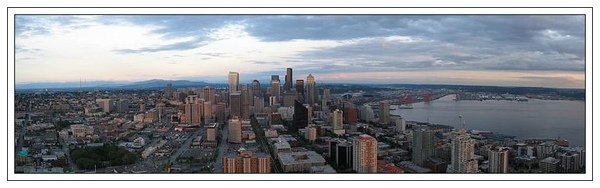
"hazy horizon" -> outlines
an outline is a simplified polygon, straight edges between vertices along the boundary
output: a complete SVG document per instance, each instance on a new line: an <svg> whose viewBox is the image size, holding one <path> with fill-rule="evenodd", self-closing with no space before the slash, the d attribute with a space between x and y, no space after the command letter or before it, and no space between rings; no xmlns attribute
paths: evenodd
<svg viewBox="0 0 600 188"><path fill-rule="evenodd" d="M17 84L65 82L77 82L84 80L131 82L154 79L203 81L211 83L226 83L228 71L240 72L240 80L267 80L272 74L285 75L285 67L294 68L294 79L305 79L309 73L315 75L317 82L369 84L436 84L568 88L585 89L584 17L568 15L535 15L525 16L503 15L470 16L436 15L411 16L397 15L374 16L360 15L318 16L297 16L291 15L269 16L260 15L230 16L189 15L185 16L154 16L148 15L126 16L54 16L16 15L15 80Z"/></svg>

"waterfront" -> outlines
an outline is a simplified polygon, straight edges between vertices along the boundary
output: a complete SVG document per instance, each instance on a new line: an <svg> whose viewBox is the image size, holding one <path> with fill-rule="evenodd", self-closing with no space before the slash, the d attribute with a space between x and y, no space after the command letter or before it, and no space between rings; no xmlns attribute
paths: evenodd
<svg viewBox="0 0 600 188"><path fill-rule="evenodd" d="M397 109L392 111L391 114L396 115L401 115L410 121L417 121L448 125L456 127L461 125L458 116L463 115L467 129L484 130L488 130L497 133L515 136L519 139L522 138L564 138L568 140L571 146L585 146L585 101L545 100L540 100L532 99L527 102L487 100L485 101L454 101L454 96L450 95L428 103L413 103L413 109ZM397 108L396 105L391 108Z"/></svg>

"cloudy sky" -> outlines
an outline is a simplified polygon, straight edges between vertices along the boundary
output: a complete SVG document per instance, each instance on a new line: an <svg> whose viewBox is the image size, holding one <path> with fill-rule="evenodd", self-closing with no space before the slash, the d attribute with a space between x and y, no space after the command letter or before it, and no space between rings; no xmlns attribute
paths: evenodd
<svg viewBox="0 0 600 188"><path fill-rule="evenodd" d="M17 15L16 20L16 83L87 81L135 81L151 79L184 79L226 83L228 71L239 71L241 82L247 82L254 79L265 80L272 74L284 75L286 66L294 68L294 79L300 79L312 72L318 82L336 83L387 83L452 84L584 88L585 55L584 16L550 16L546 15L526 16L503 15L493 16L410 16L402 15L384 16L350 15L326 16L321 15L309 16L274 15L222 16L47 16Z"/></svg>

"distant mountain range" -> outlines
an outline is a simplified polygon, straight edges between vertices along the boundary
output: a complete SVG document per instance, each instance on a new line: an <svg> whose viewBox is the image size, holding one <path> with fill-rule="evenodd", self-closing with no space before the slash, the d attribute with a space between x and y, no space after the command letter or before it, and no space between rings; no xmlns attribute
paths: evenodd
<svg viewBox="0 0 600 188"><path fill-rule="evenodd" d="M75 89L80 87L85 88L103 88L126 89L141 89L162 88L166 87L167 84L170 83L175 87L202 87L210 84L202 81L175 80L171 80L154 79L150 80L134 82L124 82L102 81L94 81L82 83L78 82L48 82L38 83L16 84L16 90L29 89Z"/></svg>

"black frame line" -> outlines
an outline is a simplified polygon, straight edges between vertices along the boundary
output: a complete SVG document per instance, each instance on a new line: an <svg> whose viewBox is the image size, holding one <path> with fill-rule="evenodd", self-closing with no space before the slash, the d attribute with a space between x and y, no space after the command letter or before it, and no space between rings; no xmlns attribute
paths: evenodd
<svg viewBox="0 0 600 188"><path fill-rule="evenodd" d="M16 9L88 9L130 9L134 8L147 9L242 9L351 9L361 10L368 9L406 9L410 8L427 9L441 8L446 9L458 8L469 9L500 9L504 8L517 9L527 9L531 8L542 9L559 9L563 8L586 9L591 9L591 28L592 32L591 39L592 42L591 49L593 51L593 7L383 7L377 6L375 7L7 7L7 72L8 74L9 50L9 45L8 41L9 37L9 9ZM9 158L8 149L9 145L8 134L8 126L9 122L8 117L8 101L9 97L7 93L7 181L49 181L47 182L61 181L160 181L246 181L250 182L255 181L271 181L275 182L284 181L297 181L301 182L306 181L440 181L444 182L467 181L480 181L484 182L489 181L593 181L593 126L592 127L592 143L590 144L592 148L592 163L591 167L586 167L586 175L588 170L590 170L592 178L591 180L529 180L508 180L504 179L500 180L486 179L462 180L403 180L399 179L371 180L323 180L317 179L313 180L307 179L291 179L242 180L229 179L223 180L177 180L169 179L159 180L155 179L151 180L108 180L104 179L96 180L91 179L85 180L12 180L8 178L9 171L8 156ZM62 14L58 13L56 14L13 14L13 31L16 31L15 16L20 15L116 15L144 15L148 16L159 15L195 15L199 16L208 15L299 15L353 15L357 16L380 15L422 15L426 16L445 15L500 15L504 16L523 15L583 15L586 26L584 30L584 36L587 37L587 14L581 14L496 14L425 14L351 14L279 14L275 13L271 14L237 14L233 13L229 14L178 14L174 13L156 14ZM16 61L15 57L16 39L15 33L13 33L13 72L16 68ZM593 105L593 53L591 54L592 72L590 76L592 86L589 90L592 96L590 99ZM150 173L153 174L215 174L213 173ZM13 86L16 93L16 74L13 74ZM584 71L584 82L587 82L587 65ZM281 173L280 175L299 175L296 173ZM583 51L587 62L587 49ZM591 123L593 125L593 106L591 110L592 114ZM587 40L584 40L584 47L587 47ZM7 92L9 82L7 73ZM427 173L435 175L446 173ZM568 174L566 173L553 173L554 175L559 174ZM587 102L584 106L587 112ZM587 132L584 132L584 137L587 137ZM54 174L60 176L69 174ZM545 175L541 173L534 173L536 174ZM135 175L145 175L143 174L132 174ZM383 174L392 174L390 173L380 173ZM479 175L477 174L467 174L470 175ZM512 174L520 174L518 173L509 173ZM229 175L227 174L218 174L221 175ZM587 88L585 88L587 94Z"/></svg>

